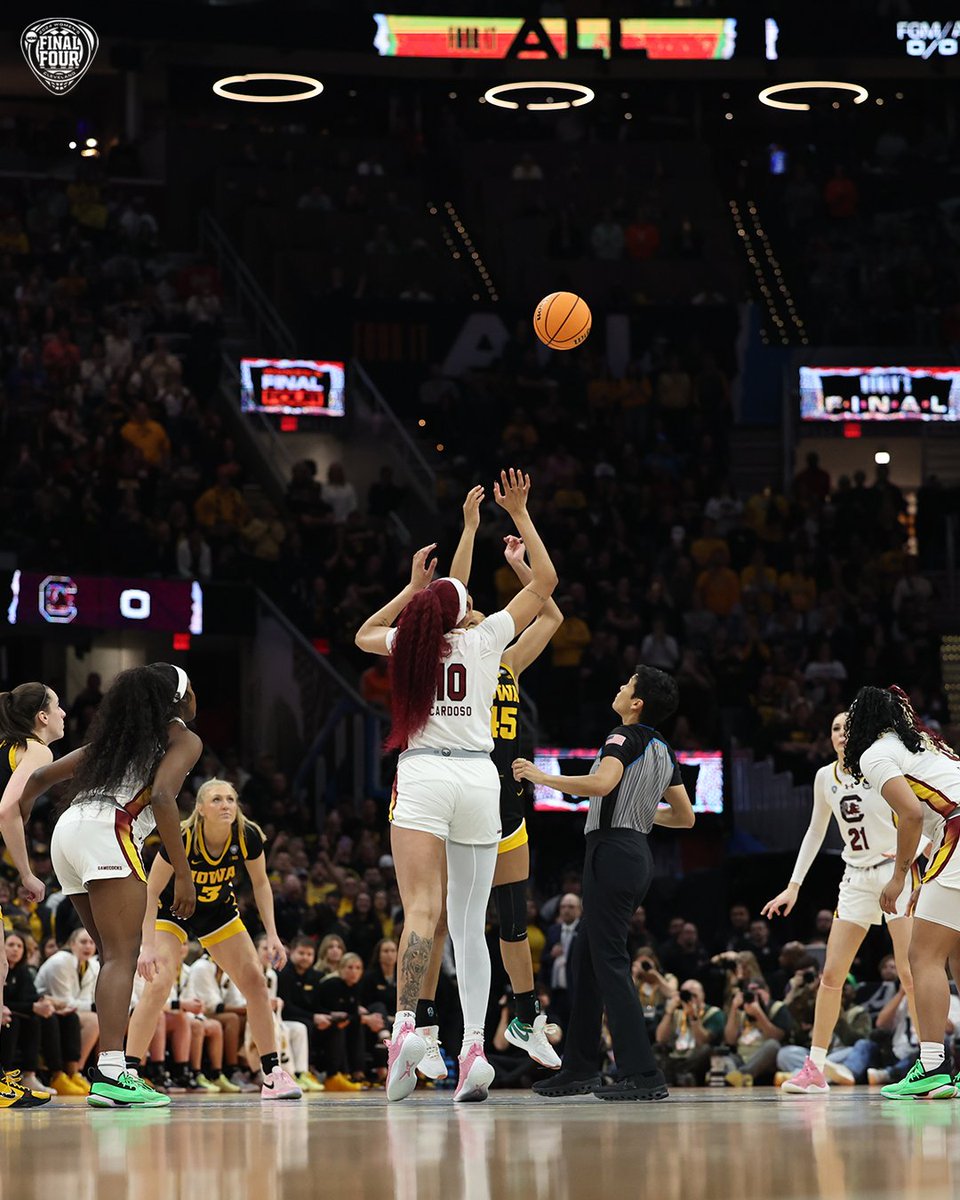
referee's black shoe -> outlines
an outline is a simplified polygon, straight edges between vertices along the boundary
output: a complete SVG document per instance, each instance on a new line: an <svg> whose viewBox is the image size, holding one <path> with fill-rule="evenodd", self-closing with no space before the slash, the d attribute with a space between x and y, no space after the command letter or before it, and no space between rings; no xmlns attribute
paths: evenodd
<svg viewBox="0 0 960 1200"><path fill-rule="evenodd" d="M548 1078L534 1083L532 1089L536 1094L547 1097L561 1097L579 1095L587 1095L595 1093L602 1081L599 1074L580 1076L571 1071L561 1070Z"/></svg>
<svg viewBox="0 0 960 1200"><path fill-rule="evenodd" d="M646 1101L666 1099L669 1094L664 1075L659 1071L646 1073L622 1078L608 1085L593 1089L593 1094L602 1100L615 1101Z"/></svg>

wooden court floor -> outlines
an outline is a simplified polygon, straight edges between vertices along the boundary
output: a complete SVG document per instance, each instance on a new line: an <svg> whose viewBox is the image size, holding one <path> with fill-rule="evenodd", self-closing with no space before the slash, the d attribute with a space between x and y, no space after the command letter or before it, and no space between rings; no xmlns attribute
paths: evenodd
<svg viewBox="0 0 960 1200"><path fill-rule="evenodd" d="M796 1200L822 1196L837 1200L944 1200L960 1196L960 1101L890 1103L866 1088L790 1100L767 1088L753 1091L678 1091L660 1105L610 1104L590 1098L543 1102L526 1093L496 1092L485 1105L454 1106L449 1092L421 1092L402 1104L387 1106L381 1092L271 1106L249 1097L201 1099L175 1097L169 1109L134 1112L93 1111L79 1101L58 1101L28 1112L0 1111L0 1199L5 1200L300 1200L317 1197L357 1200L620 1200L636 1197L676 1200Z"/></svg>

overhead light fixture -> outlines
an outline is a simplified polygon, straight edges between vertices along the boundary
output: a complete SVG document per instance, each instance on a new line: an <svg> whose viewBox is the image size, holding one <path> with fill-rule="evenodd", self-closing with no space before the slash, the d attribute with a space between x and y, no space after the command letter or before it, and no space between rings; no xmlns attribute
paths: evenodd
<svg viewBox="0 0 960 1200"><path fill-rule="evenodd" d="M212 85L213 93L230 100L249 103L279 103L303 101L320 95L324 89L323 84L316 78L295 74L267 72L233 76L221 78ZM258 81L267 81L293 83L305 85L305 90L279 95L260 95L240 93L227 89L236 84L244 84Z"/></svg>
<svg viewBox="0 0 960 1200"><path fill-rule="evenodd" d="M810 103L786 101L773 99L780 92L811 89L820 90L841 90L854 93L854 104L861 104L868 99L869 93L863 85L840 81L810 80L776 84L759 91L758 98L762 104L772 107L792 111L810 111Z"/></svg>
<svg viewBox="0 0 960 1200"><path fill-rule="evenodd" d="M495 85L484 93L484 100L499 107L516 110L522 106L517 102L500 98L502 93L528 89L545 90L549 89L575 93L577 98L572 100L555 100L551 97L547 102L531 103L524 106L527 111L549 111L586 105L595 98L595 92L585 85L569 82L539 81L535 80Z"/></svg>
<svg viewBox="0 0 960 1200"><path fill-rule="evenodd" d="M878 450L874 456L875 465L889 465L891 460L891 456L889 452L885 450Z"/></svg>
<svg viewBox="0 0 960 1200"><path fill-rule="evenodd" d="M88 148L92 148L98 145L97 139L92 137L86 138L85 144Z"/></svg>

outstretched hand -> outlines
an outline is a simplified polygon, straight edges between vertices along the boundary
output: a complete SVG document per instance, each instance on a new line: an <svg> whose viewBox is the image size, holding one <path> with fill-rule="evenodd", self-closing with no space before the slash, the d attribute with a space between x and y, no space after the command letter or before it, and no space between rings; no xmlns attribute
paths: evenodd
<svg viewBox="0 0 960 1200"><path fill-rule="evenodd" d="M435 543L419 549L414 556L412 562L410 583L413 589L417 591L425 589L432 582L437 564L437 557L429 558L436 547Z"/></svg>
<svg viewBox="0 0 960 1200"><path fill-rule="evenodd" d="M522 538L515 535L508 535L504 537L505 548L504 553L505 559L510 566L515 568L516 566L524 563L525 559L526 548Z"/></svg>
<svg viewBox="0 0 960 1200"><path fill-rule="evenodd" d="M529 475L525 475L522 471L511 468L509 472L505 470L501 471L500 481L494 483L494 497L497 504L514 517L526 511L527 499L531 485Z"/></svg>
<svg viewBox="0 0 960 1200"><path fill-rule="evenodd" d="M470 489L463 504L464 529L474 532L478 529L480 521L480 505L486 496L483 485L479 485Z"/></svg>

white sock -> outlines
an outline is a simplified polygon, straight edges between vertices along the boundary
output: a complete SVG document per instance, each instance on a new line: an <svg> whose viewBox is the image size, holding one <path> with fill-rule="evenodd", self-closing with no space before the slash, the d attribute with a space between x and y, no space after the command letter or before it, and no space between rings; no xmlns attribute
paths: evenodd
<svg viewBox="0 0 960 1200"><path fill-rule="evenodd" d="M117 1082L126 1071L126 1061L124 1051L113 1051L101 1052L98 1057L97 1067L102 1075Z"/></svg>
<svg viewBox="0 0 960 1200"><path fill-rule="evenodd" d="M827 1053L827 1049L820 1047L811 1047L809 1056L815 1067L822 1072L825 1065Z"/></svg>
<svg viewBox="0 0 960 1200"><path fill-rule="evenodd" d="M465 1027L462 1045L461 1055L467 1053L474 1044L478 1043L482 1046L484 1042L484 1032L483 1027Z"/></svg>
<svg viewBox="0 0 960 1200"><path fill-rule="evenodd" d="M399 1032L402 1027L407 1024L415 1026L416 1018L415 1012L403 1010L396 1013L393 1029L395 1033Z"/></svg>
<svg viewBox="0 0 960 1200"><path fill-rule="evenodd" d="M930 1073L934 1072L944 1063L945 1057L944 1047L942 1043L921 1041L920 1046L920 1060L925 1072Z"/></svg>

